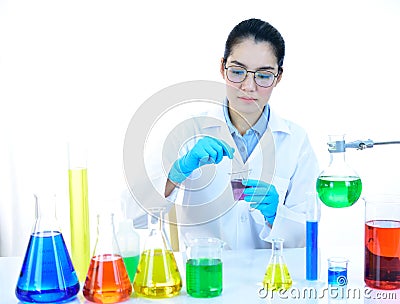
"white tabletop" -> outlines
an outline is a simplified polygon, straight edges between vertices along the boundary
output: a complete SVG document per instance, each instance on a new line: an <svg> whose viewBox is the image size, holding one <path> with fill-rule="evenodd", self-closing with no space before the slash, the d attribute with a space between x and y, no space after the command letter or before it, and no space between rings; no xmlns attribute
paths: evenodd
<svg viewBox="0 0 400 304"><path fill-rule="evenodd" d="M326 259L333 251L321 250L321 284L315 287L305 280L304 257L304 248L284 249L284 258L294 283L291 290L283 294L266 295L265 291L260 290L265 271L269 261L271 250L247 250L223 251L223 293L218 297L207 299L199 299L188 296L186 292L185 279L185 271L182 254L176 252L176 258L183 281L183 286L180 295L172 298L157 300L138 298L133 295L130 300L123 303L149 303L153 302L164 303L265 303L375 303L400 303L400 292L371 290L365 287L363 280L363 251L351 249L336 250L335 254L340 251L350 260L348 272L348 287L349 296L345 295L345 299L329 298L327 287L327 267ZM17 280L22 263L22 257L0 257L0 303L19 303L14 293ZM80 292L77 298L69 303L88 303ZM332 295L336 297L338 291L333 291Z"/></svg>

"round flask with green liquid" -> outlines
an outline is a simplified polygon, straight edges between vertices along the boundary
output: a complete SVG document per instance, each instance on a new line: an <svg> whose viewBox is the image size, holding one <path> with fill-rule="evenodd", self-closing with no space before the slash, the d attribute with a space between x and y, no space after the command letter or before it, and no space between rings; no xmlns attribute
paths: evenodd
<svg viewBox="0 0 400 304"><path fill-rule="evenodd" d="M330 158L330 165L318 176L316 183L316 190L320 199L327 207L340 208L352 206L353 204L357 202L360 197L362 190L362 183L360 178L356 172L345 162L345 148L344 135L338 136L330 136L329 146Z"/></svg>

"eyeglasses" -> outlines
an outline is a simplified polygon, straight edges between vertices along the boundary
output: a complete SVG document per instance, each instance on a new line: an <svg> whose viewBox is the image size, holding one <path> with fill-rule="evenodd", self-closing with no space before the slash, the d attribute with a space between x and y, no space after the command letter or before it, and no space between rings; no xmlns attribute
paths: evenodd
<svg viewBox="0 0 400 304"><path fill-rule="evenodd" d="M235 66L228 66L230 67L225 67L226 73L228 80L234 83L239 83L243 82L246 78L248 73L253 73L254 75L254 80L257 85L261 87L266 87L264 88L270 87L273 83L276 77L278 77L279 73L279 71L276 75L269 71L265 70L249 71L244 68L245 67Z"/></svg>

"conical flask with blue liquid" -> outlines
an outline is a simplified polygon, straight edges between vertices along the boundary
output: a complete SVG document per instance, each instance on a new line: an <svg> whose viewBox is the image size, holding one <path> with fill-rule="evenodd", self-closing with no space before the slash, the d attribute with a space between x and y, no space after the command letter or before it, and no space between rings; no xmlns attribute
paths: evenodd
<svg viewBox="0 0 400 304"><path fill-rule="evenodd" d="M56 218L56 207L54 195L35 195L35 221L28 245L15 291L17 297L21 302L36 303L51 303L68 301L76 296L79 291L80 287L78 279Z"/></svg>

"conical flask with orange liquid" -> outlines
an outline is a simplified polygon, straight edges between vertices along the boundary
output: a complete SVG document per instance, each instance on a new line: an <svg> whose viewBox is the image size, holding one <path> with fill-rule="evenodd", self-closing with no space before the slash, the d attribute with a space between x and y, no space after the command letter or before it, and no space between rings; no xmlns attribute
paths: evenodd
<svg viewBox="0 0 400 304"><path fill-rule="evenodd" d="M132 288L124 262L122 257L120 251L115 233L113 219L113 214L99 214L97 217L97 237L94 249L86 279L83 289L83 294L86 299L93 302L108 303L112 303L121 302L127 300L132 292Z"/></svg>

